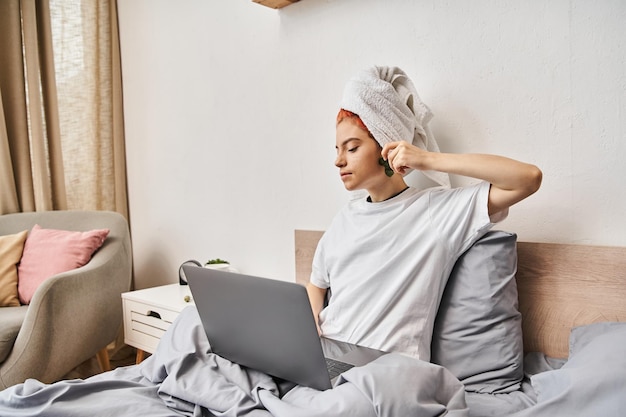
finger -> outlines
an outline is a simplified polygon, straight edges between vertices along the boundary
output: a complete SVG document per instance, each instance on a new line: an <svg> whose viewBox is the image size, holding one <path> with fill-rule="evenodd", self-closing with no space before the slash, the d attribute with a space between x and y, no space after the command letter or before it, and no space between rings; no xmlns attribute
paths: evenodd
<svg viewBox="0 0 626 417"><path fill-rule="evenodd" d="M400 168L402 163L401 148L399 147L395 147L389 151L388 156L389 163L393 170L397 172L398 172L398 168Z"/></svg>
<svg viewBox="0 0 626 417"><path fill-rule="evenodd" d="M390 153L390 157L389 164L393 171L399 174L404 175L407 169L401 149L397 148L393 151L395 152Z"/></svg>
<svg viewBox="0 0 626 417"><path fill-rule="evenodd" d="M388 160L389 158L389 154L395 147L394 143L386 143L383 147L382 151L381 152L381 156L384 158L382 159Z"/></svg>
<svg viewBox="0 0 626 417"><path fill-rule="evenodd" d="M404 142L402 141L396 141L394 142L390 142L385 144L381 152L381 156L386 160L393 157L393 151L399 151Z"/></svg>

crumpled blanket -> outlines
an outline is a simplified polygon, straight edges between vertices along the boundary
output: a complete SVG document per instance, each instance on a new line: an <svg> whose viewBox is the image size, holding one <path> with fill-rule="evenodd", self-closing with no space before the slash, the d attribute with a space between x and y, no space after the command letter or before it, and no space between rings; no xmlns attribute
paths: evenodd
<svg viewBox="0 0 626 417"><path fill-rule="evenodd" d="M98 416L151 416L218 416L285 417L344 416L357 417L440 416L465 417L470 415L465 403L463 386L450 372L439 366L397 354L388 354L365 366L353 368L341 375L331 390L323 391L297 386L281 396L281 388L273 378L260 372L237 365L212 353L195 307L191 306L184 310L163 337L155 353L140 364L117 369L83 380L68 380L46 385L33 379L0 392L0 417L46 416L51 417Z"/></svg>

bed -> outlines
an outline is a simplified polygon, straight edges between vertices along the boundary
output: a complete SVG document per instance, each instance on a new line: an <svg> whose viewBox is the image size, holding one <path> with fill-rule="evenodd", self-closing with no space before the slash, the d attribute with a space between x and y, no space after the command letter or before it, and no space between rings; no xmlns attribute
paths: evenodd
<svg viewBox="0 0 626 417"><path fill-rule="evenodd" d="M626 248L601 246L527 242L518 242L515 234L492 230L461 257L452 273L443 297L433 339L433 361L441 363L463 382L470 416L553 416L557 415L596 416L622 416L626 407L626 296ZM313 255L323 231L295 230L296 281L305 285L310 275ZM459 305L465 302L471 304L480 302L485 308L470 310ZM470 288L477 279L482 287ZM459 340L469 346L459 349Z"/></svg>
<svg viewBox="0 0 626 417"><path fill-rule="evenodd" d="M30 380L0 392L0 416L153 416L364 416L515 416L621 416L626 406L626 248L519 242L513 233L493 231L480 240L459 259L444 291L433 337L432 363L394 354L386 355L368 365L345 372L332 389L321 392L299 386L285 393L277 382L267 375L231 363L212 353L194 307L185 309L163 337L155 353L140 364L117 369L83 380L69 380L48 384ZM312 258L322 231L295 230L296 281L303 284L308 281Z"/></svg>

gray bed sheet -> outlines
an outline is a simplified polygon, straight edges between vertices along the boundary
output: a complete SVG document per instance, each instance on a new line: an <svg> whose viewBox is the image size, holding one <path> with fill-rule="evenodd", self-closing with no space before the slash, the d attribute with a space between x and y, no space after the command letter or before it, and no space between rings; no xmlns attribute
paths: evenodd
<svg viewBox="0 0 626 417"><path fill-rule="evenodd" d="M332 389L323 392L303 387L295 387L284 395L274 379L262 373L236 365L212 353L195 308L191 306L182 312L163 337L155 353L140 364L118 369L83 380L67 380L48 385L32 379L0 392L0 417L42 416L46 417L171 416L315 417L319 416L382 417L429 416L470 417L506 416L517 417L594 416L612 417L622 416L626 406L626 323L601 323L574 329L570 343L570 358L566 361L552 360L539 353L527 355L525 364L526 378L520 390L505 394L488 394L466 393L462 384L445 368L398 354L388 354L365 366L351 369L339 378Z"/></svg>
<svg viewBox="0 0 626 417"><path fill-rule="evenodd" d="M463 417L470 416L465 402L463 386L451 373L442 367L396 354L388 354L365 366L351 369L339 378L332 389L323 392L303 387L296 387L281 397L279 388L274 380L265 374L238 366L212 353L195 308L187 307L163 337L155 353L139 365L121 368L83 380L69 380L47 385L35 380L30 380L0 392L0 417L46 416L50 417L99 416L253 416L302 417L325 416L393 417L402 416L440 416Z"/></svg>
<svg viewBox="0 0 626 417"><path fill-rule="evenodd" d="M467 393L466 398L471 417L507 416L512 417L549 417L562 416L593 417L622 417L626 415L626 322L600 322L574 328L571 333L569 355L568 360L554 359L537 352L526 354L524 365L526 376L520 390L505 394L491 395L487 394Z"/></svg>

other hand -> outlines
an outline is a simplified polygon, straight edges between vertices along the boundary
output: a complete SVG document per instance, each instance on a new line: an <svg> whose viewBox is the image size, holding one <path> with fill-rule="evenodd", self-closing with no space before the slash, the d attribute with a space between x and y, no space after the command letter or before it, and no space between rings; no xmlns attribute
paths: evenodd
<svg viewBox="0 0 626 417"><path fill-rule="evenodd" d="M430 153L404 141L397 141L385 144L381 152L381 156L388 161L390 167L396 172L403 175L410 169L424 170L427 169L427 158Z"/></svg>

